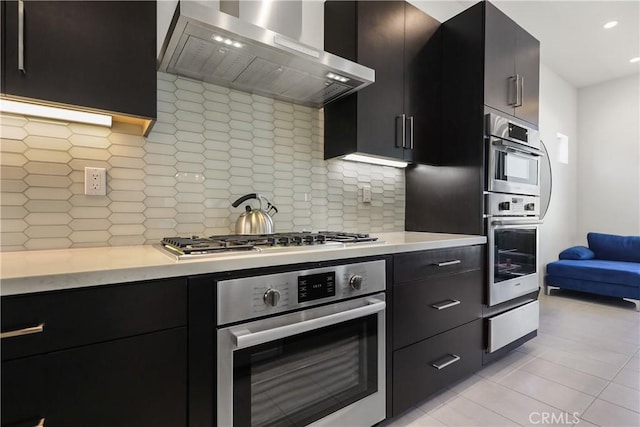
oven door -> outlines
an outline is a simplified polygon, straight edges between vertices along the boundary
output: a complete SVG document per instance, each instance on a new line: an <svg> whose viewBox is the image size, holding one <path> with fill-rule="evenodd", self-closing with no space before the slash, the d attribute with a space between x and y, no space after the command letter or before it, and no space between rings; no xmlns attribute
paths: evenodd
<svg viewBox="0 0 640 427"><path fill-rule="evenodd" d="M383 293L371 296L218 329L217 373L218 377L217 418L218 426L289 426L318 425L373 425L385 419L385 297Z"/></svg>
<svg viewBox="0 0 640 427"><path fill-rule="evenodd" d="M489 218L488 238L489 250L489 307L527 294L535 291L539 288L538 275L539 227L540 222L537 218L494 218Z"/></svg>
<svg viewBox="0 0 640 427"><path fill-rule="evenodd" d="M491 138L489 153L489 164L488 191L516 194L522 194L540 196L540 166L541 152L529 147L497 138Z"/></svg>

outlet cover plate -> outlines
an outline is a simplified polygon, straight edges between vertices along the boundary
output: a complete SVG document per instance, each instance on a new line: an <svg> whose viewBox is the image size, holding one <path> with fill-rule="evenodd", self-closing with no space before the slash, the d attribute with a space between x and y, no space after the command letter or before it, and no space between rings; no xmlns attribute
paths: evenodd
<svg viewBox="0 0 640 427"><path fill-rule="evenodd" d="M89 167L85 167L85 195L106 195L106 168Z"/></svg>

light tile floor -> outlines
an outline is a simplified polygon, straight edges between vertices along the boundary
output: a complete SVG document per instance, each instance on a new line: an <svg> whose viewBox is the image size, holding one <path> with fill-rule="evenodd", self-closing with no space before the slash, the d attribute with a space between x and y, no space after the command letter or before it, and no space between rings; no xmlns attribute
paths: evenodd
<svg viewBox="0 0 640 427"><path fill-rule="evenodd" d="M590 426L640 426L640 313L636 312L633 304L621 300L558 290L548 296L540 294L540 326L538 336L501 359L487 366L468 379L442 392L388 423L386 427L467 426L543 426L552 425L585 427Z"/></svg>

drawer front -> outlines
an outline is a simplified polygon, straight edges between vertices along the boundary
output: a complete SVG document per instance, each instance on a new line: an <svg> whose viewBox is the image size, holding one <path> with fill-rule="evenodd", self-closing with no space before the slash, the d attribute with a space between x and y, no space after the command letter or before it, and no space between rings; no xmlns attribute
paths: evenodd
<svg viewBox="0 0 640 427"><path fill-rule="evenodd" d="M99 287L3 297L1 301L1 320L3 333L25 331L30 333L2 338L2 360L5 360L129 336L186 325L187 301L186 279L167 279L140 283ZM42 324L42 331L35 329Z"/></svg>
<svg viewBox="0 0 640 427"><path fill-rule="evenodd" d="M478 319L467 324L400 350L393 352L393 416L397 415L423 400L432 394L442 389L480 369L482 357L482 320Z"/></svg>
<svg viewBox="0 0 640 427"><path fill-rule="evenodd" d="M402 254L394 256L394 284L403 283L418 280L429 277L457 273L472 270L481 269L484 262L484 247L480 245L472 246L425 251Z"/></svg>
<svg viewBox="0 0 640 427"><path fill-rule="evenodd" d="M482 316L483 278L483 271L478 270L465 273L431 278L396 286L393 290L393 348L397 349L469 322Z"/></svg>

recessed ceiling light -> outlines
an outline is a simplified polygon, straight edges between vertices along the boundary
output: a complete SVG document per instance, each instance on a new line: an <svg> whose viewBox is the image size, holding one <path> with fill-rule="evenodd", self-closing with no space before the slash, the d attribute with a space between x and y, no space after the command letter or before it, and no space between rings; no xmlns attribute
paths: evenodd
<svg viewBox="0 0 640 427"><path fill-rule="evenodd" d="M603 28L608 29L610 29L618 25L618 21L609 21L603 25Z"/></svg>
<svg viewBox="0 0 640 427"><path fill-rule="evenodd" d="M631 63L633 63L640 62L640 57L635 57L633 58L632 58L628 61Z"/></svg>

